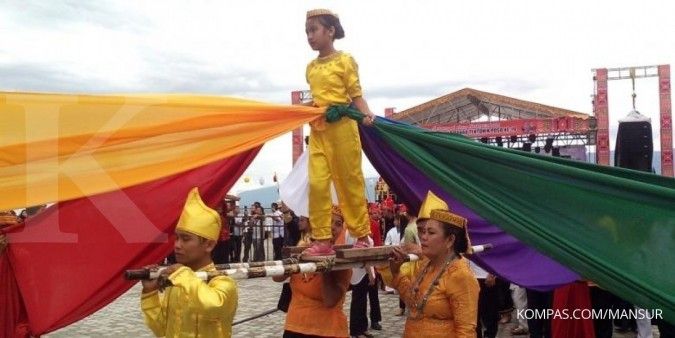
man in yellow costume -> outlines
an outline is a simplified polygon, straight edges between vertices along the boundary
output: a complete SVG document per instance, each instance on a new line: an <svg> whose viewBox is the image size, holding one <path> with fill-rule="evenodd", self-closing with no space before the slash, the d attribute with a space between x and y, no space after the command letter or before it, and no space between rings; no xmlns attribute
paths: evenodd
<svg viewBox="0 0 675 338"><path fill-rule="evenodd" d="M235 282L227 276L214 277L208 283L196 276L195 271L212 271L216 269L210 255L218 240L222 224L218 213L204 204L196 187L189 192L183 211L176 227L175 253L177 263L161 271L161 277L171 282L172 286L166 288L160 298L158 280L144 280L141 298L141 306L146 324L156 336L177 337L231 337L231 325L237 306L238 296Z"/></svg>

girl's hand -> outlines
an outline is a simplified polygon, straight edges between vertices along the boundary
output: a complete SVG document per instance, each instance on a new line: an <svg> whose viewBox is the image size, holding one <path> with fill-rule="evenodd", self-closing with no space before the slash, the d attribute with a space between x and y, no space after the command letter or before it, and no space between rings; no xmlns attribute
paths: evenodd
<svg viewBox="0 0 675 338"><path fill-rule="evenodd" d="M372 114L368 114L363 118L362 123L367 126L372 126L374 122L375 118L375 115L371 113Z"/></svg>
<svg viewBox="0 0 675 338"><path fill-rule="evenodd" d="M487 278L485 280L485 285L488 287L492 287L496 285L496 277L493 275L492 274L488 274Z"/></svg>

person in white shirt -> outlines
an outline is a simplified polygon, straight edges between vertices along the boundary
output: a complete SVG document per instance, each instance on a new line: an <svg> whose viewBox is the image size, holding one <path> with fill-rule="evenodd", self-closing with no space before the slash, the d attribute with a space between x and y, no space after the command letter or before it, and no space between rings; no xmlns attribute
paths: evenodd
<svg viewBox="0 0 675 338"><path fill-rule="evenodd" d="M394 227L389 230L386 234L384 244L387 245L400 245L402 242L402 234L401 232L402 222L403 219L406 223L408 220L406 215L400 214L396 214L394 221ZM399 296L399 312L395 315L400 316L404 315L405 311L405 303ZM385 292L388 294L392 294L396 293L396 290L390 287L385 285Z"/></svg>
<svg viewBox="0 0 675 338"><path fill-rule="evenodd" d="M230 261L235 263L239 263L241 258L241 251L243 227L244 225L243 215L240 210L240 206L235 206L232 215L234 218L234 222L231 237L230 256Z"/></svg>
<svg viewBox="0 0 675 338"><path fill-rule="evenodd" d="M384 245L399 245L401 242L401 233L400 229L401 225L400 217L395 217L394 222L395 226L388 231L385 237Z"/></svg>
<svg viewBox="0 0 675 338"><path fill-rule="evenodd" d="M273 260L282 260L282 248L284 244L285 229L283 219L283 212L279 208L278 203L272 203L271 206L272 213L271 218L272 223L273 253L274 251Z"/></svg>
<svg viewBox="0 0 675 338"><path fill-rule="evenodd" d="M375 330L383 329L379 323L381 320L381 312L377 287L375 271L373 267L367 268L353 268L351 280L352 292L349 326L350 336L355 337L369 336L368 329L367 304L370 299L370 313L371 327ZM355 244L357 239L347 231L345 238L345 244ZM369 237L370 246L373 247L373 240Z"/></svg>

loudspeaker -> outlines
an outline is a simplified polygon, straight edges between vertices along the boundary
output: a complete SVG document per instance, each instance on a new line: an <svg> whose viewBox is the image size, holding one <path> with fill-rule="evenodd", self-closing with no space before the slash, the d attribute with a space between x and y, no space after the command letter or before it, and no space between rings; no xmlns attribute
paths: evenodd
<svg viewBox="0 0 675 338"><path fill-rule="evenodd" d="M545 142L544 151L547 153L551 152L551 151L553 144L554 139L552 138L547 138Z"/></svg>
<svg viewBox="0 0 675 338"><path fill-rule="evenodd" d="M528 140L532 143L534 143L536 140L536 136L535 134L531 134L528 136Z"/></svg>
<svg viewBox="0 0 675 338"><path fill-rule="evenodd" d="M638 122L620 122L616 142L614 161L614 166L648 172L652 172L653 143L652 134L651 123L646 121Z"/></svg>

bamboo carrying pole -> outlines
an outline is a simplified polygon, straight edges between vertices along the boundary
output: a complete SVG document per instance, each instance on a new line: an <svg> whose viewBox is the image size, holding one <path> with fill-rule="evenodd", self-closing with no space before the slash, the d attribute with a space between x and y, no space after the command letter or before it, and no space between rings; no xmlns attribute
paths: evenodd
<svg viewBox="0 0 675 338"><path fill-rule="evenodd" d="M367 254L357 258L347 259L327 259L322 261L312 262L302 262L295 258L289 258L284 260L260 262L227 264L217 265L215 271L199 271L194 273L201 279L207 281L214 277L223 276L228 276L235 279L243 279L267 277L282 276L298 273L315 273L356 268L362 268L370 266L384 265L388 264L388 258L378 251L389 251L393 250L393 246L389 247L379 247L364 249L347 249L343 252L371 251L378 250L376 254L369 258ZM146 269L128 270L124 273L127 280L154 279L158 278L166 267L160 267L152 270L145 268ZM472 246L474 253L482 252L492 248L491 244ZM409 254L405 261L415 261L419 259L415 254ZM340 256L345 256L344 253Z"/></svg>

